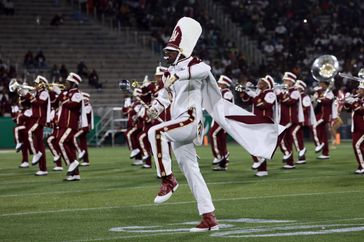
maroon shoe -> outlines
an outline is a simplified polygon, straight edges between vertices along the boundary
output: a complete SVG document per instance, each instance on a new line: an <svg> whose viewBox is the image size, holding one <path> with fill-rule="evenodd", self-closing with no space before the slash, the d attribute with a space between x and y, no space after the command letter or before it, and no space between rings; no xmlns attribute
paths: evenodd
<svg viewBox="0 0 364 242"><path fill-rule="evenodd" d="M155 198L154 203L159 204L164 202L168 200L177 189L179 185L178 184L173 174L171 174L171 175L163 177L162 178L162 182L159 193L157 195Z"/></svg>
<svg viewBox="0 0 364 242"><path fill-rule="evenodd" d="M201 222L194 228L190 229L190 232L199 232L214 231L219 230L219 226L216 218L214 213L212 212L204 214L203 214Z"/></svg>

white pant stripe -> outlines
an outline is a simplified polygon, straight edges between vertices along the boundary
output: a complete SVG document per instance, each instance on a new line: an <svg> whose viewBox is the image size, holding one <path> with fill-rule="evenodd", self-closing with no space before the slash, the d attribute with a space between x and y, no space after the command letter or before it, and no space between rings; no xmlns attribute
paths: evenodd
<svg viewBox="0 0 364 242"><path fill-rule="evenodd" d="M128 133L127 131L127 139L129 146L130 150L133 150L134 148L132 145L131 136L137 129L138 128L134 127L130 130L129 131Z"/></svg>
<svg viewBox="0 0 364 242"><path fill-rule="evenodd" d="M85 130L80 129L82 130L80 130L74 135L74 139L73 140L75 146L79 154L80 152L81 154L81 149L78 144L77 139L84 131Z"/></svg>
<svg viewBox="0 0 364 242"><path fill-rule="evenodd" d="M68 166L70 163L70 161L67 155L66 151L64 147L64 142L70 133L71 132L71 128L68 128L62 136L59 143L60 148L63 156Z"/></svg>
<svg viewBox="0 0 364 242"><path fill-rule="evenodd" d="M33 136L33 132L37 129L38 125L36 122L29 130L28 133L28 138L30 145L32 151L34 155L37 153L37 152L34 145Z"/></svg>
<svg viewBox="0 0 364 242"><path fill-rule="evenodd" d="M143 140L144 138L145 136L146 138L146 133L144 133L140 135L139 140L140 148L141 146L142 150L144 156L148 156L148 152L145 147L144 144Z"/></svg>
<svg viewBox="0 0 364 242"><path fill-rule="evenodd" d="M298 126L292 131L292 135L294 143L296 147L297 151L300 151L298 140L297 135L297 133L301 127L300 125L296 125Z"/></svg>
<svg viewBox="0 0 364 242"><path fill-rule="evenodd" d="M14 135L16 140L17 145L18 144L20 143L19 138L19 131L24 129L27 128L23 125L21 126L15 127L14 131Z"/></svg>
<svg viewBox="0 0 364 242"><path fill-rule="evenodd" d="M53 155L54 156L58 156L58 154L54 147L52 143L52 140L56 138L52 135L53 136L49 136L47 140L48 145Z"/></svg>
<svg viewBox="0 0 364 242"><path fill-rule="evenodd" d="M315 141L316 145L320 145L320 142L317 134L317 130L316 127L323 122L323 119L321 119L317 121L316 125L315 125L312 127L313 131L313 133L314 137L313 137Z"/></svg>
<svg viewBox="0 0 364 242"><path fill-rule="evenodd" d="M218 143L217 140L217 136L218 132L222 129L220 126L212 133L213 143L213 147L218 158L222 157L221 156L221 155L218 148L217 143Z"/></svg>

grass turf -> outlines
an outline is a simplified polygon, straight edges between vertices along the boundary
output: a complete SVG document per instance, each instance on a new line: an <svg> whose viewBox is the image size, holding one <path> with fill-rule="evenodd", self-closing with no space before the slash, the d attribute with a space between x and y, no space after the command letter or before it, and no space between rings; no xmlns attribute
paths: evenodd
<svg viewBox="0 0 364 242"><path fill-rule="evenodd" d="M81 181L69 183L62 181L66 172L51 172L52 165L48 156L49 175L45 177L34 177L36 168L22 169L17 168L20 155L13 152L0 151L0 241L174 241L201 241L205 239L215 241L361 241L364 234L364 217L363 194L364 176L353 174L356 164L352 148L350 143L344 143L331 152L331 160L316 160L312 144L308 144L307 164L298 166L293 170L282 170L281 155L279 151L268 165L270 176L261 178L254 177L254 173L250 168L252 159L237 145L229 144L230 163L228 172L215 172L211 170L211 152L209 147L199 147L200 166L213 198L217 216L222 226L220 231L200 234L188 233L187 229L196 224L199 220L195 202L183 176L174 161L174 172L181 186L168 202L161 205L153 205L153 199L159 188L160 181L156 177L155 168L147 170L130 166L131 162L128 158L129 152L125 147L109 148L90 148L91 167L81 167Z"/></svg>

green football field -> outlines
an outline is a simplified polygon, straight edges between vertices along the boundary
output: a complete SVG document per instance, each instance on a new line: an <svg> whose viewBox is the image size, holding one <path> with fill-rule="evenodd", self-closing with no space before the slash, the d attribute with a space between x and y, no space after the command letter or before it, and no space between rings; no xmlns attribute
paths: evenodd
<svg viewBox="0 0 364 242"><path fill-rule="evenodd" d="M81 167L81 182L64 182L65 172L51 172L45 177L34 177L36 168L22 169L17 168L21 156L13 151L0 151L0 241L167 241L333 241L364 241L364 176L353 174L356 164L350 143L344 143L331 152L331 160L317 160L312 148L312 143L308 145L307 164L298 166L293 170L283 170L280 151L269 164L269 176L261 178L254 177L254 172L250 169L251 159L239 146L230 144L230 164L228 172L215 172L211 170L211 155L209 147L199 147L200 167L211 192L221 227L219 231L204 233L189 233L188 229L200 221L195 202L183 176L174 161L174 172L180 184L179 188L169 201L161 205L154 205L153 200L160 187L154 168L147 170L131 166L131 162L128 158L129 152L125 147L109 148L90 148L90 154L92 165L88 167ZM53 166L48 155L49 171Z"/></svg>

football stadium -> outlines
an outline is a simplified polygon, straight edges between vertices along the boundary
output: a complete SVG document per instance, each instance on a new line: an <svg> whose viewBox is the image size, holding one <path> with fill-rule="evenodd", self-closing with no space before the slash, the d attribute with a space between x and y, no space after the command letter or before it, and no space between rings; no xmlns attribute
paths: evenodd
<svg viewBox="0 0 364 242"><path fill-rule="evenodd" d="M364 234L363 180L364 174L364 38L363 24L364 4L359 0L345 1L323 0L302 1L200 0L32 0L0 0L0 241L204 241L361 241Z"/></svg>

